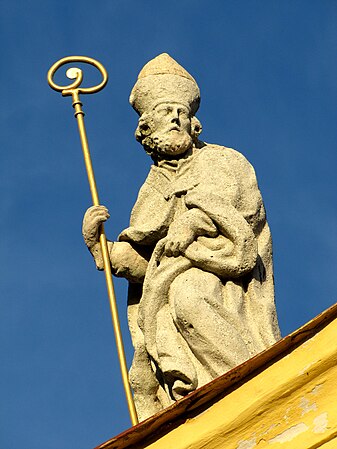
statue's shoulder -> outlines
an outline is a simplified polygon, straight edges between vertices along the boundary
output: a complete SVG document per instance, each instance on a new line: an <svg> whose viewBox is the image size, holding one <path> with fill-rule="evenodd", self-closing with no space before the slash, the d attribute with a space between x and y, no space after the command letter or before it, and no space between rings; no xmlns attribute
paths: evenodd
<svg viewBox="0 0 337 449"><path fill-rule="evenodd" d="M214 160L219 161L217 162L232 166L244 166L248 168L253 168L249 162L244 155L235 149L223 146L216 144L212 144L206 143L200 150L199 156L200 160L206 162L210 162Z"/></svg>

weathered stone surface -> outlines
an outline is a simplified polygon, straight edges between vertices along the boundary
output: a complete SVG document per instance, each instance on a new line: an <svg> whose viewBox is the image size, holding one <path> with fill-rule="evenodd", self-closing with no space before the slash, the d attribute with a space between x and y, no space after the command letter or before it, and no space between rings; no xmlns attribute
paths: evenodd
<svg viewBox="0 0 337 449"><path fill-rule="evenodd" d="M111 263L114 274L130 280L128 304L129 324L135 351L130 377L139 418L144 419L270 346L280 337L274 302L274 296L271 237L254 170L243 155L232 149L199 141L202 126L195 116L200 100L199 88L193 78L168 55L163 54L148 63L141 72L130 97L130 102L140 115L136 137L154 162L132 212L129 227L121 233L117 243L109 242ZM102 268L100 249L97 240L97 226L108 218L108 210L103 206L90 208L84 217L83 228L84 239L94 257L98 268Z"/></svg>

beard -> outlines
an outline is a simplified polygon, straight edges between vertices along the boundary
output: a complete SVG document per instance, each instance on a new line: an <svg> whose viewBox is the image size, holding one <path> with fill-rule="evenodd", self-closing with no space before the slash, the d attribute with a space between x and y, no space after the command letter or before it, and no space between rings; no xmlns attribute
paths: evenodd
<svg viewBox="0 0 337 449"><path fill-rule="evenodd" d="M155 132L145 138L143 142L146 151L150 150L153 155L156 154L164 156L175 156L182 155L192 147L193 143L192 137L184 130L180 131L172 130L174 131L161 132L157 133Z"/></svg>

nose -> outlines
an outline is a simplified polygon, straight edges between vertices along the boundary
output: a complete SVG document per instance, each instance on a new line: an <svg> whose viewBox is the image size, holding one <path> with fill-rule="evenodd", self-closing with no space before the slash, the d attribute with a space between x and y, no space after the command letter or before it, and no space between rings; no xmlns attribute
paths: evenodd
<svg viewBox="0 0 337 449"><path fill-rule="evenodd" d="M176 109L173 109L171 113L171 123L175 123L179 125L180 125L179 111L177 107Z"/></svg>

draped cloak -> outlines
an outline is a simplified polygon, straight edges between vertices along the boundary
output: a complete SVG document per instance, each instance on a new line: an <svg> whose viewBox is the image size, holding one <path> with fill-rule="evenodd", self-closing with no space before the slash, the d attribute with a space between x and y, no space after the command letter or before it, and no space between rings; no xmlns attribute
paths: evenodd
<svg viewBox="0 0 337 449"><path fill-rule="evenodd" d="M195 389L268 347L280 338L274 302L274 294L271 237L254 170L243 155L232 149L206 143L201 149L194 149L191 155L172 164L168 162L152 166L149 174L140 191L131 215L130 226L121 233L118 240L131 243L132 251L148 254L148 265L135 284L130 282L128 308L129 324L135 352L130 377L135 396L135 402L140 419L144 419L173 402L172 392L168 386L176 372L179 378L191 383L190 390ZM219 281L220 288L217 300L221 305L219 316L243 341L241 355L239 344L237 358L233 357L235 350L230 344L221 350L225 356L222 368L214 354L214 363L203 364L203 354L197 351L188 334L179 331L175 307L172 301L173 287L178 278L188 273L192 273L192 286L205 273ZM186 226L193 226L199 229L198 236L179 257L167 257L163 254L169 228L177 221Z"/></svg>

